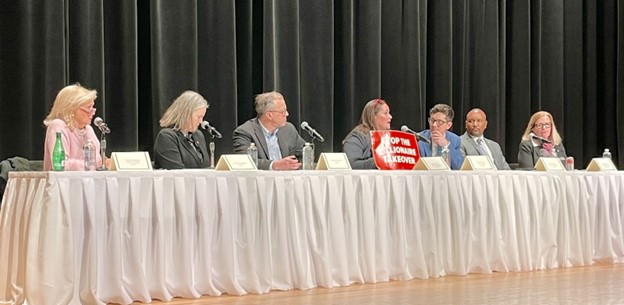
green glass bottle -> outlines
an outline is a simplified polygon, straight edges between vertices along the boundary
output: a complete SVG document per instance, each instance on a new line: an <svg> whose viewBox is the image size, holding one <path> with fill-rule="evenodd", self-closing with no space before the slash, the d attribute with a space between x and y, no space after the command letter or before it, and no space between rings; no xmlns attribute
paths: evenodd
<svg viewBox="0 0 624 305"><path fill-rule="evenodd" d="M52 162L52 167L54 171L64 171L65 159L65 152L62 141L62 135L60 131L56 131L56 139L53 151Z"/></svg>

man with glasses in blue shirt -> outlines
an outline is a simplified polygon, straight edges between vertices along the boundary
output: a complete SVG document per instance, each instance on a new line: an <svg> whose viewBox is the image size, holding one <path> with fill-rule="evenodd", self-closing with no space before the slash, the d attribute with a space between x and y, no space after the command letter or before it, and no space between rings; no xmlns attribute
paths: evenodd
<svg viewBox="0 0 624 305"><path fill-rule="evenodd" d="M449 130L452 126L452 122L454 115L454 111L449 105L443 104L437 104L430 109L430 115L428 120L430 128L419 133L429 139L431 143L427 143L424 141L418 141L419 152L421 157L440 156L442 151L448 149L450 156L450 169L460 169L464 159L464 154L461 148L461 141L459 136ZM437 150L432 153L432 146Z"/></svg>
<svg viewBox="0 0 624 305"><path fill-rule="evenodd" d="M288 113L284 97L279 93L274 91L257 95L255 101L255 109L258 117L249 120L235 129L233 136L233 148L235 153L246 153L250 143L254 143L258 150L258 169L269 170L295 170L300 168L301 164L299 161L302 156L302 150L305 142L292 123L287 122Z"/></svg>

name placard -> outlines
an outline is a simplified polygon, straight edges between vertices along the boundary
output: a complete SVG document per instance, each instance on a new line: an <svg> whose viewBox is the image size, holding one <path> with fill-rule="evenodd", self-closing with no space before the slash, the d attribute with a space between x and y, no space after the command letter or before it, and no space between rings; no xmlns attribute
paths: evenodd
<svg viewBox="0 0 624 305"><path fill-rule="evenodd" d="M593 158L592 160L586 169L588 171L617 171L617 169L614 164L610 158Z"/></svg>
<svg viewBox="0 0 624 305"><path fill-rule="evenodd" d="M494 170L497 170L491 159L486 155L470 155L465 157L460 170L469 171Z"/></svg>
<svg viewBox="0 0 624 305"><path fill-rule="evenodd" d="M566 170L563 164L559 158L553 157L540 157L534 168L538 171L564 171Z"/></svg>
<svg viewBox="0 0 624 305"><path fill-rule="evenodd" d="M443 158L438 156L439 157L420 157L414 168L414 170L419 170L440 171L449 171L451 170L447 163L445 162Z"/></svg>
<svg viewBox="0 0 624 305"><path fill-rule="evenodd" d="M319 158L319 162L317 163L316 170L351 170L351 166L345 153L321 153Z"/></svg>
<svg viewBox="0 0 624 305"><path fill-rule="evenodd" d="M215 169L222 171L254 171L258 169L255 164L251 158L248 154L227 154L225 155L221 155Z"/></svg>
<svg viewBox="0 0 624 305"><path fill-rule="evenodd" d="M114 171L151 171L152 169L151 159L150 158L148 152L142 151L136 152L113 152L111 155L111 162L109 170Z"/></svg>

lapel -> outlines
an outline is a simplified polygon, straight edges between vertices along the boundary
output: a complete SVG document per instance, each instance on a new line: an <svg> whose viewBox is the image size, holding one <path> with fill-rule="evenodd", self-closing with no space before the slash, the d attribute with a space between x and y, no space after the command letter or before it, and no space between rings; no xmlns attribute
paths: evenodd
<svg viewBox="0 0 624 305"><path fill-rule="evenodd" d="M195 150L195 149L192 144L188 141L184 134L180 131L178 131L178 136L182 144L181 146L186 150L187 154L188 155L192 156L196 163L201 165L202 163L199 156ZM202 151L204 153L204 157L205 159L207 155L206 153ZM199 140L194 137L194 140L198 141Z"/></svg>
<svg viewBox="0 0 624 305"><path fill-rule="evenodd" d="M470 139L471 140L470 142L473 147L474 151L479 155L484 155L480 152L482 151L478 148L480 148L478 144L475 139L476 138L470 137L472 136L467 135ZM487 145L487 142L484 143ZM487 153L486 154L487 156Z"/></svg>
<svg viewBox="0 0 624 305"><path fill-rule="evenodd" d="M281 128L280 129L277 134L278 143L282 157L283 158L284 158L290 155L289 154L288 145L286 145L286 141L288 141L283 138L284 129L287 127L285 126Z"/></svg>
<svg viewBox="0 0 624 305"><path fill-rule="evenodd" d="M253 129L256 138L255 140L257 148L258 146L259 157L265 159L269 159L269 153L268 148L262 127L259 121L256 117L254 120Z"/></svg>

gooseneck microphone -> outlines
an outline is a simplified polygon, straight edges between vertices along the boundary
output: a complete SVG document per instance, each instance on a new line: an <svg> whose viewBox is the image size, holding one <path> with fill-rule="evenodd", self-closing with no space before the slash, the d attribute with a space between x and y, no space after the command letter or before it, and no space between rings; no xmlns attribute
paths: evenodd
<svg viewBox="0 0 624 305"><path fill-rule="evenodd" d="M210 125L211 124L207 121L203 121L201 124L201 128L209 131L211 134L212 135L217 138L222 138L222 135L217 129Z"/></svg>
<svg viewBox="0 0 624 305"><path fill-rule="evenodd" d="M320 142L324 142L324 138L314 129L305 121L304 121L301 123L301 127L302 129L307 131L313 139L315 138Z"/></svg>
<svg viewBox="0 0 624 305"><path fill-rule="evenodd" d="M106 134L110 133L110 130L106 123L99 117L96 117L93 122L96 127L98 127L101 132L101 133Z"/></svg>
<svg viewBox="0 0 624 305"><path fill-rule="evenodd" d="M415 135L419 141L422 141L429 144L430 143L431 143L430 139L427 138L421 134L412 130L408 127L405 125L404 124L401 128L401 131L411 133Z"/></svg>
<svg viewBox="0 0 624 305"><path fill-rule="evenodd" d="M539 136L532 132L529 135L530 137L538 140L542 142L543 143L551 143L553 142L549 140Z"/></svg>

